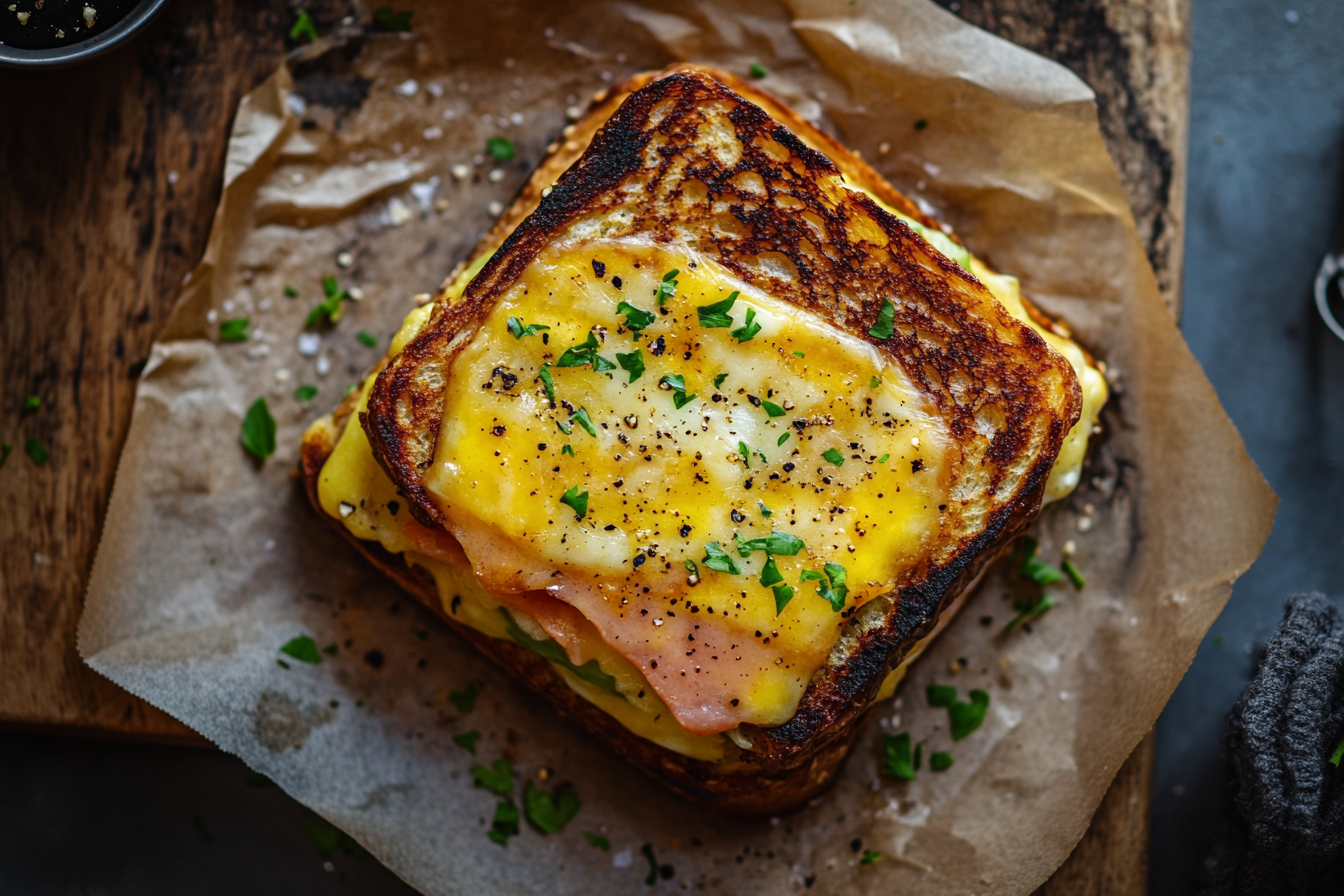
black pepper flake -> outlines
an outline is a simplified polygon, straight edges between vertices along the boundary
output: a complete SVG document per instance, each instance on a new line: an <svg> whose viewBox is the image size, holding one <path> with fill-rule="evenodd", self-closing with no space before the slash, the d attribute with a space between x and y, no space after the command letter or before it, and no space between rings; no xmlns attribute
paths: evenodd
<svg viewBox="0 0 1344 896"><path fill-rule="evenodd" d="M506 427L501 424L493 427L491 431L492 435L496 436L500 436L504 435L506 431Z"/></svg>
<svg viewBox="0 0 1344 896"><path fill-rule="evenodd" d="M382 651L377 649L373 649L365 653L364 660L371 668L377 670L382 668L385 661L385 657Z"/></svg>
<svg viewBox="0 0 1344 896"><path fill-rule="evenodd" d="M993 617L989 615L985 615L980 617L979 621L981 625L987 627L993 625Z"/></svg>
<svg viewBox="0 0 1344 896"><path fill-rule="evenodd" d="M939 504L938 507L939 511L946 511L948 505L944 504Z"/></svg>
<svg viewBox="0 0 1344 896"><path fill-rule="evenodd" d="M791 462L786 462L783 466L784 472L792 472L795 468L795 464Z"/></svg>
<svg viewBox="0 0 1344 896"><path fill-rule="evenodd" d="M738 698L733 698L730 702L732 706L736 707L737 706L738 706L740 702Z"/></svg>
<svg viewBox="0 0 1344 896"><path fill-rule="evenodd" d="M664 353L666 348L665 339L663 336L659 336L650 346L650 353L657 357L661 357Z"/></svg>
<svg viewBox="0 0 1344 896"><path fill-rule="evenodd" d="M594 259L591 263L596 276L600 279L605 278L606 266L604 263Z"/></svg>
<svg viewBox="0 0 1344 896"><path fill-rule="evenodd" d="M740 523L745 520L745 516L736 509L733 509L729 515L734 523Z"/></svg>
<svg viewBox="0 0 1344 896"><path fill-rule="evenodd" d="M687 537L692 530L692 526L688 524L684 524L679 531L680 536L684 538Z"/></svg>
<svg viewBox="0 0 1344 896"><path fill-rule="evenodd" d="M754 395L748 394L747 397L748 400L751 405L758 408L762 406L762 401L759 397Z"/></svg>
<svg viewBox="0 0 1344 896"><path fill-rule="evenodd" d="M391 514L396 515L398 514L400 507L400 503L396 500L389 500L386 505Z"/></svg>
<svg viewBox="0 0 1344 896"><path fill-rule="evenodd" d="M611 281L613 286L618 290L622 289L623 284L621 277L617 276L613 276Z"/></svg>
<svg viewBox="0 0 1344 896"><path fill-rule="evenodd" d="M651 660L650 663L650 667L651 669L655 669L659 666L656 660Z"/></svg>
<svg viewBox="0 0 1344 896"><path fill-rule="evenodd" d="M853 852L858 853L862 848L862 840L858 838L854 838L851 842L850 847Z"/></svg>
<svg viewBox="0 0 1344 896"><path fill-rule="evenodd" d="M683 359L688 361L692 359L692 354L689 350L683 353Z"/></svg>
<svg viewBox="0 0 1344 896"><path fill-rule="evenodd" d="M922 459L914 459L911 464L912 473L920 472L923 468L923 463Z"/></svg>
<svg viewBox="0 0 1344 896"><path fill-rule="evenodd" d="M636 556L633 560L633 565L636 569L640 567L646 562L646 557L642 554Z"/></svg>
<svg viewBox="0 0 1344 896"><path fill-rule="evenodd" d="M543 451L547 449L547 444L543 442L544 443L538 443L538 450Z"/></svg>

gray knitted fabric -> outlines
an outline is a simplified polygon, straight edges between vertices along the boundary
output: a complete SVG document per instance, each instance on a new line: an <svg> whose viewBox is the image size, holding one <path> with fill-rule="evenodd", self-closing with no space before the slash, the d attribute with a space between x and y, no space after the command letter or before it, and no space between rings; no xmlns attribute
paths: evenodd
<svg viewBox="0 0 1344 896"><path fill-rule="evenodd" d="M1273 896L1305 893L1344 853L1344 771L1328 762L1344 734L1344 622L1339 611L1320 593L1300 593L1286 599L1284 620L1263 650L1255 677L1231 712L1226 740L1230 762L1232 803L1237 817L1206 865L1206 896Z"/></svg>

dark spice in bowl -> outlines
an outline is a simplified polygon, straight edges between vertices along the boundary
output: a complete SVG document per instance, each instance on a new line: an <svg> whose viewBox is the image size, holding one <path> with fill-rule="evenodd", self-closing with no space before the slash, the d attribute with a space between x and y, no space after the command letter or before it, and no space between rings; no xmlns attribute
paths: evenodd
<svg viewBox="0 0 1344 896"><path fill-rule="evenodd" d="M106 31L127 15L138 4L138 0L0 0L0 44L23 49L45 49L65 46L81 42Z"/></svg>

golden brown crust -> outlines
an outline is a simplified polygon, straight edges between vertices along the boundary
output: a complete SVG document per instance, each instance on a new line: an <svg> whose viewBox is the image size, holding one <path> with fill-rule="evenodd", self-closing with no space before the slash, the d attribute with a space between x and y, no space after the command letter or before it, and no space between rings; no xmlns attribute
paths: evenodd
<svg viewBox="0 0 1344 896"><path fill-rule="evenodd" d="M423 523L441 526L444 519L419 478L433 460L449 367L500 294L543 248L587 222L601 221L610 237L630 233L687 244L778 297L804 307L890 354L936 402L961 453L961 470L934 555L901 580L896 591L859 609L787 724L767 729L745 727L755 746L738 761L714 764L687 759L639 739L571 691L544 662L510 644L468 632L476 646L608 741L620 753L689 798L743 811L774 811L807 798L833 776L857 731L856 721L887 672L933 627L942 611L989 560L1033 520L1059 445L1080 412L1081 400L1074 372L1038 335L1011 318L974 277L930 248L914 231L863 195L843 188L838 173L928 226L937 226L854 155L767 95L721 72L713 75L752 96L755 106L696 67L678 66L668 72L639 76L596 99L594 111L556 144L511 208L479 245L478 252L497 251L457 303L440 302L422 331L379 376L362 421L377 456ZM371 559L439 613L434 591L388 568L399 562L360 544ZM896 310L892 337L879 340L868 333L889 298ZM312 492L324 454L305 445L305 476ZM708 125L733 134L726 144L701 139Z"/></svg>

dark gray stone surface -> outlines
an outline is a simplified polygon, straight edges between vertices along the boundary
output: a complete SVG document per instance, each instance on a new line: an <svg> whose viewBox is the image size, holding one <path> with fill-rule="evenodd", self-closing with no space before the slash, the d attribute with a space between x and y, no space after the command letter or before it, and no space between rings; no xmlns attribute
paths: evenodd
<svg viewBox="0 0 1344 896"><path fill-rule="evenodd" d="M1277 2L1258 0L1197 0L1194 7L1192 97L1183 332L1246 440L1247 448L1281 499L1276 525L1261 558L1235 586L1234 594L1158 723L1150 875L1152 896L1191 893L1221 814L1225 773L1219 741L1228 712L1253 671L1254 655L1282 616L1282 599L1294 591L1316 589L1336 597L1344 593L1344 349L1316 318L1310 286L1344 205L1344 5L1328 0Z"/></svg>

